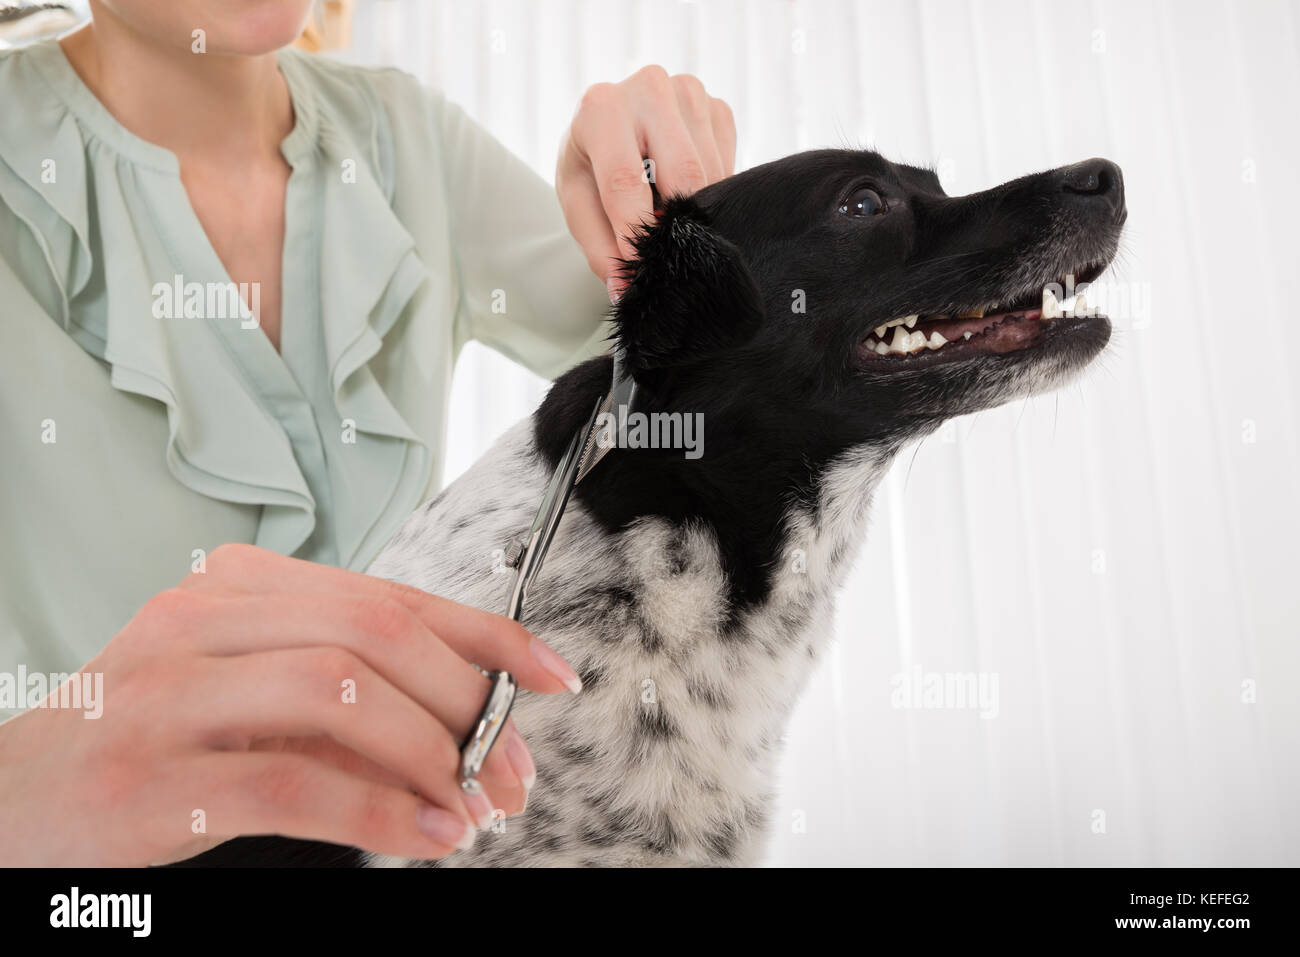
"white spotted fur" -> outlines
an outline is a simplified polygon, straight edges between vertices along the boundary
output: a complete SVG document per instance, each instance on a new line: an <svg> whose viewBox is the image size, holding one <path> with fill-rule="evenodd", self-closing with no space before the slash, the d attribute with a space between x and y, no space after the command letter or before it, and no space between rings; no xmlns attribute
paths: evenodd
<svg viewBox="0 0 1300 957"><path fill-rule="evenodd" d="M745 615L733 638L720 635L726 612L723 573L712 532L702 527L676 528L659 519L643 519L619 534L606 534L572 498L525 609L524 624L581 671L602 675L576 696L521 693L512 712L540 770L524 814L509 818L502 833L480 832L474 847L445 860L442 866L503 865L752 865L759 861L778 752L789 714L832 630L833 597L862 536L869 499L887 464L886 454L863 448L844 456L827 474L816 512L793 508L788 515L783 563L767 602ZM535 450L531 419L515 426L461 478L415 514L373 564L369 572L493 612L503 612L514 573L501 565L501 549L530 526L550 474ZM594 596L614 586L634 596L635 614L582 620ZM667 740L645 732L646 725L662 718L678 732ZM419 864L369 855L371 866ZM675 538L687 569L672 572ZM642 638L651 629L660 640L648 650ZM582 761L584 746L595 756Z"/></svg>

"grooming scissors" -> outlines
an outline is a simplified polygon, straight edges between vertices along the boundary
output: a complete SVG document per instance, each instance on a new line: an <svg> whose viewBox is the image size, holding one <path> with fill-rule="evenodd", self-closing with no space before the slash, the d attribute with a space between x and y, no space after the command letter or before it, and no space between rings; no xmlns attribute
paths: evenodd
<svg viewBox="0 0 1300 957"><path fill-rule="evenodd" d="M515 577L505 614L517 622L521 621L529 588L538 575L574 488L612 447L599 443L597 426L602 413L609 413L621 404L630 407L635 398L636 388L620 354L615 352L612 387L594 406L583 427L573 435L552 476L532 524L524 538L511 540L505 551L504 563L515 570ZM517 683L508 671L478 669L491 683L485 704L470 734L461 748L461 788L474 795L482 791L477 776L506 721L517 692Z"/></svg>

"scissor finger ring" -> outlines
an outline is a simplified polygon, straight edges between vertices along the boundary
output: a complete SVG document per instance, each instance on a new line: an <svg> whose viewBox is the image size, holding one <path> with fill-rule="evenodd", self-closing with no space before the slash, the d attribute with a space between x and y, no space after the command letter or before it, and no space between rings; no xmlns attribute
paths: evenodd
<svg viewBox="0 0 1300 957"><path fill-rule="evenodd" d="M516 694L517 683L508 671L498 670L485 673L491 683L485 703L469 735L461 748L461 788L469 794L479 794L482 788L476 777L504 726Z"/></svg>

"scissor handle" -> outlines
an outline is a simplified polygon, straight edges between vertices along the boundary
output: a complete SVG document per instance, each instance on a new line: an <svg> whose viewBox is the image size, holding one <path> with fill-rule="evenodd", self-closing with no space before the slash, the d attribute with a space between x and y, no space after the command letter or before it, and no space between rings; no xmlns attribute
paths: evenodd
<svg viewBox="0 0 1300 957"><path fill-rule="evenodd" d="M485 703L471 732L461 748L461 787L470 794L478 794L482 789L477 777L492 747L503 728L516 695L517 684L510 672L498 670L486 673L491 683Z"/></svg>

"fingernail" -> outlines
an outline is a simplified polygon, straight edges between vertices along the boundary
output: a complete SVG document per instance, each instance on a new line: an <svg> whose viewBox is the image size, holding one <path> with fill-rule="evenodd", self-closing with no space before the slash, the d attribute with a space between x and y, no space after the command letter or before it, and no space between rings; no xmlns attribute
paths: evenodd
<svg viewBox="0 0 1300 957"><path fill-rule="evenodd" d="M506 730L505 752L511 766L523 783L526 790L531 790L536 780L536 767L530 752L517 729L511 724Z"/></svg>
<svg viewBox="0 0 1300 957"><path fill-rule="evenodd" d="M582 684L577 674L567 662L557 653L539 639L533 636L530 643L531 654L544 668L562 682L574 694L578 694L582 688Z"/></svg>
<svg viewBox="0 0 1300 957"><path fill-rule="evenodd" d="M617 304L621 297L618 281L615 276L609 276L606 281L607 291L611 304Z"/></svg>
<svg viewBox="0 0 1300 957"><path fill-rule="evenodd" d="M475 794L467 791L462 791L464 803L471 816L475 821L480 829L489 829L493 822L493 808L485 793L480 788Z"/></svg>
<svg viewBox="0 0 1300 957"><path fill-rule="evenodd" d="M430 838L440 844L467 851L473 844L476 834L475 828L458 815L426 803L417 806L416 817L417 827Z"/></svg>

